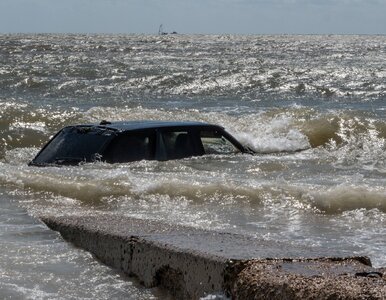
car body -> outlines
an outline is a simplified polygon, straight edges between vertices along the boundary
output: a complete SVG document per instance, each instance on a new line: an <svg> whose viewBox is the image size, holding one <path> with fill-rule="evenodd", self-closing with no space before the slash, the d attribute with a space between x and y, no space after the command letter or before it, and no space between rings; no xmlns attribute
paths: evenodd
<svg viewBox="0 0 386 300"><path fill-rule="evenodd" d="M75 165L85 162L103 161L109 163L123 163L142 160L157 160L161 161L174 159L178 159L209 154L226 154L247 153L251 152L220 126L201 122L151 121L127 121L113 122L103 121L99 124L77 125L64 127L49 141L29 164L37 166L56 165Z"/></svg>

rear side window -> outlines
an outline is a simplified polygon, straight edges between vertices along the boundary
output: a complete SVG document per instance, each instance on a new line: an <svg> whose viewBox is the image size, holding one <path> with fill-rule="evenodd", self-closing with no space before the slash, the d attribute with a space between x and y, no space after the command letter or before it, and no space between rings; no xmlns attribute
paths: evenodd
<svg viewBox="0 0 386 300"><path fill-rule="evenodd" d="M188 131L163 131L162 134L162 139L166 154L166 159L179 159L199 155L196 151L192 134Z"/></svg>
<svg viewBox="0 0 386 300"><path fill-rule="evenodd" d="M103 160L110 163L122 163L134 161L145 160L150 160L154 159L155 147L155 133L151 131L144 132L130 132L122 134L113 139L108 146L103 156Z"/></svg>
<svg viewBox="0 0 386 300"><path fill-rule="evenodd" d="M164 131L161 133L162 141L165 157L167 160L174 159L178 159L207 154L235 154L240 152L239 148L220 131L208 129L206 130L196 130L188 130Z"/></svg>
<svg viewBox="0 0 386 300"><path fill-rule="evenodd" d="M232 154L239 153L240 151L233 143L223 136L220 132L216 131L212 131L208 130L209 131L201 131L200 133L200 137L204 150L205 154Z"/></svg>
<svg viewBox="0 0 386 300"><path fill-rule="evenodd" d="M100 152L104 145L111 139L114 134L112 131L95 127L68 127L61 130L38 155L34 160L33 163L40 164L77 164L81 162L89 162L97 160L100 156Z"/></svg>

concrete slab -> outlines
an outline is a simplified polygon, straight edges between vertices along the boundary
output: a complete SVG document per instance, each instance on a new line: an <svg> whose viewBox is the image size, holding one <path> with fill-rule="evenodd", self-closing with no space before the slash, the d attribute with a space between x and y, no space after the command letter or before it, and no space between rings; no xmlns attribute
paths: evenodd
<svg viewBox="0 0 386 300"><path fill-rule="evenodd" d="M65 239L91 252L104 263L138 278L147 287L161 285L168 289L179 299L197 299L205 294L225 292L237 299L267 299L258 297L256 293L263 296L264 290L272 288L270 284L264 286L264 271L268 270L272 277L278 276L278 278L293 277L305 279L314 276L328 279L324 270L336 268L335 277L345 274L350 274L356 278L354 274L378 272L371 267L369 259L365 258L345 259L341 258L327 259L323 269L320 259L315 258L327 256L338 257L339 253L327 253L322 249L302 247L229 233L202 230L183 226L173 225L157 221L145 220L106 214L95 216L75 216L59 217L45 216L40 218L53 230L59 231ZM284 293L297 295L292 288L283 289L283 282L278 280L272 289L284 290L279 296L283 297ZM384 288L385 282L382 278L383 286L373 286L377 291ZM288 258L292 259L277 260L274 266L272 258ZM381 292L370 295L380 296ZM300 263L303 257L309 258ZM265 266L263 272L258 268ZM299 286L294 280L294 287ZM310 270L316 274L309 275ZM311 265L321 266L312 268ZM340 263L346 261L345 265Z"/></svg>
<svg viewBox="0 0 386 300"><path fill-rule="evenodd" d="M227 259L241 259L287 257L306 257L337 256L344 256L344 254L332 249L328 250L315 247L308 247L292 244L269 241L263 238L253 237L222 232L204 230L185 226L173 225L159 221L139 219L105 214L107 215L90 216L42 217L43 221L50 226L57 224L62 228L66 226L80 230L97 232L101 235L106 235L119 237L125 239L131 237L144 238L155 243L169 245L167 246L199 253L206 256L214 256Z"/></svg>

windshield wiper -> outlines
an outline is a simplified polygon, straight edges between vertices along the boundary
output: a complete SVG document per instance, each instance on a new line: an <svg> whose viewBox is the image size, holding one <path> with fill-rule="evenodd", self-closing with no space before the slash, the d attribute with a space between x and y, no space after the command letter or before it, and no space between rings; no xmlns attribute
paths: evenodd
<svg viewBox="0 0 386 300"><path fill-rule="evenodd" d="M257 152L250 147L248 146L244 146L244 148L246 151L246 153L253 155L257 153Z"/></svg>

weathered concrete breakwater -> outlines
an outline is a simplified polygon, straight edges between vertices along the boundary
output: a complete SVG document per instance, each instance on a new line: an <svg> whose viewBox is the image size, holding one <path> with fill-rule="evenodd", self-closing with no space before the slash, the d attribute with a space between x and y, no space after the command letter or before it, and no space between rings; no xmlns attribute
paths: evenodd
<svg viewBox="0 0 386 300"><path fill-rule="evenodd" d="M306 249L295 246L227 233L207 231L153 221L107 215L98 216L41 217L44 223L52 229L60 232L63 237L74 244L91 252L102 262L137 278L147 287L160 285L169 290L179 299L196 299L207 294L223 292L235 299L386 299L386 269L373 269L369 260L364 257L342 258L317 258L324 256L336 256L340 253L322 253L315 249ZM282 259L289 256L292 259Z"/></svg>

